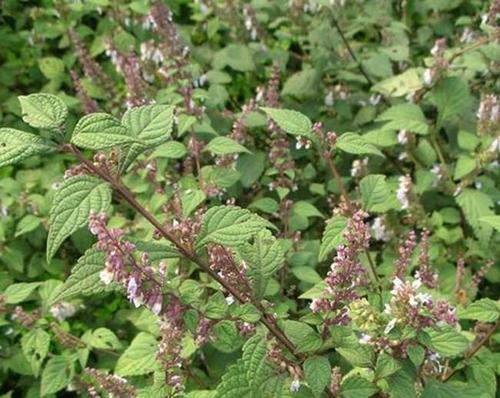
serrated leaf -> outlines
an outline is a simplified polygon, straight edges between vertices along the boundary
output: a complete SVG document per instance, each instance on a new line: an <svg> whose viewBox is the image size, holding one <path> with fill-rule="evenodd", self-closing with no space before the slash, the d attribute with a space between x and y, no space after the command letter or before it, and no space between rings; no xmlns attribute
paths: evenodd
<svg viewBox="0 0 500 398"><path fill-rule="evenodd" d="M468 305L467 308L463 309L458 312L459 319L469 319L476 320L482 322L495 322L499 318L500 312L500 308L499 303L487 298L485 298L476 301Z"/></svg>
<svg viewBox="0 0 500 398"><path fill-rule="evenodd" d="M242 359L244 363L246 372L246 377L249 382L250 387L257 388L262 384L273 370L267 360L267 344L265 339L258 335L255 335L246 342L243 348L243 352Z"/></svg>
<svg viewBox="0 0 500 398"><path fill-rule="evenodd" d="M207 151L217 155L224 155L229 154L246 152L247 153L252 153L248 149L234 140L228 137L220 136L213 139L205 146L204 151Z"/></svg>
<svg viewBox="0 0 500 398"><path fill-rule="evenodd" d="M209 209L204 215L201 228L197 238L195 246L198 249L209 243L215 243L230 246L236 246L245 242L262 229L270 226L266 220L256 215L245 209L235 206L217 206Z"/></svg>
<svg viewBox="0 0 500 398"><path fill-rule="evenodd" d="M245 367L242 360L238 360L234 365L229 366L227 372L222 376L221 381L217 387L217 398L236 398L251 397L252 390L246 377Z"/></svg>
<svg viewBox="0 0 500 398"><path fill-rule="evenodd" d="M29 283L18 283L8 286L6 290L2 293L5 298L5 302L8 304L16 304L25 301L31 294L36 288L40 286L40 282L33 282Z"/></svg>
<svg viewBox="0 0 500 398"><path fill-rule="evenodd" d="M89 248L78 261L76 265L72 268L71 273L64 283L56 288L50 299L50 305L63 301L67 301L80 296L88 296L115 289L115 285L105 285L101 280L99 274L104 269L105 259L104 253L94 248Z"/></svg>
<svg viewBox="0 0 500 398"><path fill-rule="evenodd" d="M483 217L495 215L491 209L493 206L493 200L485 193L474 189L466 188L456 197L456 201L462 210L468 223L472 228L477 238L485 242L489 240L493 229L488 225L480 221Z"/></svg>
<svg viewBox="0 0 500 398"><path fill-rule="evenodd" d="M476 160L468 156L462 155L457 159L457 162L454 170L454 174L453 176L454 180L458 180L462 178L476 169L477 163L476 165Z"/></svg>
<svg viewBox="0 0 500 398"><path fill-rule="evenodd" d="M145 150L165 143L170 137L172 132L174 116L174 107L166 105L154 104L131 108L125 112L122 118L122 125L126 127L129 135L136 138L141 142L137 143L133 143L126 148L123 153L121 166L122 170L127 169L134 160Z"/></svg>
<svg viewBox="0 0 500 398"><path fill-rule="evenodd" d="M480 217L479 220L481 222L491 226L493 228L498 231L500 231L500 216L495 216L497 215L493 216L490 216Z"/></svg>
<svg viewBox="0 0 500 398"><path fill-rule="evenodd" d="M104 113L92 113L81 118L76 125L72 133L71 142L75 145L84 148L95 150L100 150L122 145L127 144L137 143L138 139L130 135L126 127L121 124L119 120L108 114Z"/></svg>
<svg viewBox="0 0 500 398"><path fill-rule="evenodd" d="M378 211L382 212L386 210L386 205L387 205L390 192L384 175L369 175L360 180L360 189L362 198L363 208L368 211Z"/></svg>
<svg viewBox="0 0 500 398"><path fill-rule="evenodd" d="M45 154L53 152L56 148L55 145L39 136L10 128L0 128L0 167L18 163L32 156Z"/></svg>
<svg viewBox="0 0 500 398"><path fill-rule="evenodd" d="M446 121L449 121L465 113L471 105L472 99L468 86L460 77L448 77L438 82L433 88L431 92L431 100L438 109L438 114L437 129L441 128Z"/></svg>
<svg viewBox="0 0 500 398"><path fill-rule="evenodd" d="M215 324L212 330L214 338L212 344L216 349L222 352L228 353L233 352L241 347L244 341L239 333L234 322L229 320L223 320Z"/></svg>
<svg viewBox="0 0 500 398"><path fill-rule="evenodd" d="M61 390L69 384L73 376L73 367L69 359L61 355L50 358L44 368L41 379L41 383L40 396L43 396L56 393Z"/></svg>
<svg viewBox="0 0 500 398"><path fill-rule="evenodd" d="M202 190L192 189L187 191L183 191L180 196L182 207L182 213L184 217L188 217L199 205L205 201L206 197L205 193Z"/></svg>
<svg viewBox="0 0 500 398"><path fill-rule="evenodd" d="M319 253L319 261L324 261L329 254L338 246L344 242L343 232L347 224L347 218L342 216L335 216L328 220L322 237L321 242Z"/></svg>
<svg viewBox="0 0 500 398"><path fill-rule="evenodd" d="M423 87L423 83L416 68L410 68L402 73L379 82L372 86L371 91L379 92L386 96L399 97L415 92Z"/></svg>
<svg viewBox="0 0 500 398"><path fill-rule="evenodd" d="M375 394L378 390L376 386L366 379L359 376L351 376L344 379L341 384L341 396L344 398L368 398Z"/></svg>
<svg viewBox="0 0 500 398"><path fill-rule="evenodd" d="M247 267L247 274L251 281L252 290L255 298L260 299L264 296L270 277L281 268L285 260L285 254L280 244L268 230L263 230L256 234L254 241L252 244L246 242L237 248L238 255L245 263Z"/></svg>
<svg viewBox="0 0 500 398"><path fill-rule="evenodd" d="M304 373L305 380L310 388L316 396L320 396L321 393L328 384L330 380L331 374L331 365L326 357L312 357L305 360L303 365Z"/></svg>
<svg viewBox="0 0 500 398"><path fill-rule="evenodd" d="M451 358L455 357L461 354L468 348L469 344L468 339L454 329L448 328L442 331L434 330L428 330L427 332L430 337L430 347L431 349L444 357Z"/></svg>
<svg viewBox="0 0 500 398"><path fill-rule="evenodd" d="M34 128L53 129L55 130L60 128L64 124L67 117L68 111L67 107L63 101L58 97L50 94L42 93L25 96L20 96L18 97L21 107L23 118L24 121Z"/></svg>
<svg viewBox="0 0 500 398"><path fill-rule="evenodd" d="M141 332L132 340L130 345L119 358L115 367L115 373L121 376L137 376L152 373L157 368L158 364L156 360L156 354L158 347L158 343L155 337L149 333Z"/></svg>
<svg viewBox="0 0 500 398"><path fill-rule="evenodd" d="M262 107L261 109L274 121L276 122L279 127L289 134L296 136L312 137L312 122L308 117L299 112L292 110Z"/></svg>
<svg viewBox="0 0 500 398"><path fill-rule="evenodd" d="M427 121L420 107L414 104L399 104L391 107L380 115L377 119L377 121L384 121L387 123L382 127L385 129L401 130L402 129L420 134L428 134L428 126Z"/></svg>
<svg viewBox="0 0 500 398"><path fill-rule="evenodd" d="M177 141L170 141L158 147L153 153L152 156L154 158L166 158L179 159L183 157L187 154L187 150L186 146L182 143Z"/></svg>
<svg viewBox="0 0 500 398"><path fill-rule="evenodd" d="M375 376L378 380L389 376L395 373L401 369L401 364L395 359L389 355L382 352L378 357L375 369Z"/></svg>
<svg viewBox="0 0 500 398"><path fill-rule="evenodd" d="M48 354L50 342L50 335L41 328L34 328L21 338L21 345L24 355L32 367L33 372L37 377L40 371L42 362Z"/></svg>
<svg viewBox="0 0 500 398"><path fill-rule="evenodd" d="M51 259L63 241L77 230L87 225L89 216L93 212L99 213L107 210L111 201L111 190L108 184L97 178L89 176L76 176L65 181L62 185L56 192L50 214L50 227L47 242L47 260Z"/></svg>
<svg viewBox="0 0 500 398"><path fill-rule="evenodd" d="M352 154L362 155L366 155L370 154L385 157L374 145L370 143L361 136L357 134L348 132L343 134L338 138L337 143L337 148L345 152Z"/></svg>
<svg viewBox="0 0 500 398"><path fill-rule="evenodd" d="M475 398L473 397L484 398L483 392L480 387L475 386L468 383L452 382L442 383L436 380L429 378L421 395L421 398Z"/></svg>
<svg viewBox="0 0 500 398"><path fill-rule="evenodd" d="M283 329L286 335L292 342L296 347L297 351L303 353L308 352L312 352L320 348L322 344L321 336L310 326L306 323L292 320L286 320L284 323L284 327Z"/></svg>
<svg viewBox="0 0 500 398"><path fill-rule="evenodd" d="M304 99L313 96L317 94L317 89L319 81L319 74L317 70L313 68L307 68L291 75L285 82L281 93L283 96L290 95L300 99Z"/></svg>

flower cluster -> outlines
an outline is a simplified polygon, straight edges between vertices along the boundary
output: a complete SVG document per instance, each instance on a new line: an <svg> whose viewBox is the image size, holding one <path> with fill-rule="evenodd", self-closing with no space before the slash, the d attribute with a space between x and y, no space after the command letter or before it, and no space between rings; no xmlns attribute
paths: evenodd
<svg viewBox="0 0 500 398"><path fill-rule="evenodd" d="M98 369L90 368L85 368L85 374L94 380L99 389L111 396L120 397L129 397L131 398L137 396L138 392L136 388L128 383L129 382L125 379L116 375L108 374Z"/></svg>
<svg viewBox="0 0 500 398"><path fill-rule="evenodd" d="M313 312L323 312L334 315L334 318L327 321L327 325L336 324L346 324L350 321L347 305L358 298L357 288L365 283L366 277L364 268L360 262L358 257L360 252L368 248L370 237L370 233L368 225L364 221L366 214L361 210L357 210L348 221L346 229L343 235L346 243L337 248L337 253L335 257L325 280L327 286L321 298L317 298L313 300L310 306Z"/></svg>

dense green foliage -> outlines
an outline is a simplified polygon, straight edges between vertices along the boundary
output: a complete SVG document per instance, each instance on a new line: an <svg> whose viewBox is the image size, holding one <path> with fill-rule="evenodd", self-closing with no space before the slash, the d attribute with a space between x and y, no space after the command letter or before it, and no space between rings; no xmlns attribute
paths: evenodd
<svg viewBox="0 0 500 398"><path fill-rule="evenodd" d="M499 344L500 224L500 86L500 1L475 0L196 0L46 0L30 1L2 0L0 12L0 397L186 397L190 398L297 397L485 398L497 396L496 380L500 370Z"/></svg>

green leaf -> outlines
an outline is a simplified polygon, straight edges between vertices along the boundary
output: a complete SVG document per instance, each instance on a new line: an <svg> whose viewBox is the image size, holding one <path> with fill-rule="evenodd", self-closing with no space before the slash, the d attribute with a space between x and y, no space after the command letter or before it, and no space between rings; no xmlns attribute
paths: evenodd
<svg viewBox="0 0 500 398"><path fill-rule="evenodd" d="M379 82L372 86L371 90L375 91L387 96L397 97L401 97L414 92L422 88L423 84L422 80L416 68L411 68L396 76L394 76Z"/></svg>
<svg viewBox="0 0 500 398"><path fill-rule="evenodd" d="M316 396L320 396L322 392L328 384L330 380L331 374L331 367L329 362L326 357L313 357L306 359L303 365L304 373L305 380L312 391Z"/></svg>
<svg viewBox="0 0 500 398"><path fill-rule="evenodd" d="M227 353L233 352L241 347L243 340L238 331L233 321L224 320L214 325L212 329L214 339L211 344L218 350L222 352Z"/></svg>
<svg viewBox="0 0 500 398"><path fill-rule="evenodd" d="M303 353L308 352L312 352L320 348L322 344L321 338L317 332L310 326L306 323L292 320L286 320L284 323L284 331L286 335L292 342L296 347L298 352Z"/></svg>
<svg viewBox="0 0 500 398"><path fill-rule="evenodd" d="M381 212L385 211L388 202L388 198L390 194L388 186L386 182L386 177L383 175L369 175L360 180L360 186L363 208L368 211L377 211Z"/></svg>
<svg viewBox="0 0 500 398"><path fill-rule="evenodd" d="M50 260L64 240L80 228L88 224L88 220L91 212L99 213L107 210L111 201L111 190L108 184L97 178L83 175L71 178L65 181L62 185L56 192L50 214L50 227L47 242L47 259Z"/></svg>
<svg viewBox="0 0 500 398"><path fill-rule="evenodd" d="M42 397L51 394L53 394L61 390L69 384L73 376L74 371L72 363L66 357L61 355L62 356L56 356L49 359L42 373L40 394Z"/></svg>
<svg viewBox="0 0 500 398"><path fill-rule="evenodd" d="M499 317L500 308L498 303L490 299L486 298L475 301L468 305L467 308L460 310L458 313L460 319L469 319L476 320L482 322L496 322Z"/></svg>
<svg viewBox="0 0 500 398"><path fill-rule="evenodd" d="M252 397L252 390L247 379L245 367L243 361L239 360L233 365L229 366L227 372L222 376L221 381L217 387L217 398L235 398Z"/></svg>
<svg viewBox="0 0 500 398"><path fill-rule="evenodd" d="M114 285L105 285L100 278L100 272L104 269L105 259L104 253L94 248L89 248L78 261L76 265L72 268L70 275L63 284L56 288L50 299L50 305L63 301L67 301L80 296L89 296L116 289Z"/></svg>
<svg viewBox="0 0 500 398"><path fill-rule="evenodd" d="M461 354L468 348L469 344L468 339L461 334L452 328L448 328L442 331L432 330L427 331L430 337L430 347L431 349L444 357L450 358L455 357Z"/></svg>
<svg viewBox="0 0 500 398"><path fill-rule="evenodd" d="M53 152L56 148L51 142L47 141L40 137L33 134L27 133L22 131L9 128L0 128L0 167L18 163L32 156L37 155L45 154Z"/></svg>
<svg viewBox="0 0 500 398"><path fill-rule="evenodd" d="M5 303L10 304L16 304L25 301L31 294L40 284L40 282L33 282L31 283L18 283L8 286L6 290L2 293L5 298Z"/></svg>
<svg viewBox="0 0 500 398"><path fill-rule="evenodd" d="M147 242L135 239L131 236L126 238L135 245L137 250L143 252L148 253L151 261L157 261L165 259L174 258L179 258L180 255L174 246L170 242L164 241L162 243L156 242L147 241Z"/></svg>
<svg viewBox="0 0 500 398"><path fill-rule="evenodd" d="M195 189L190 189L182 192L180 196L182 207L182 213L184 217L188 217L199 205L205 201L206 197L205 193L203 191Z"/></svg>
<svg viewBox="0 0 500 398"><path fill-rule="evenodd" d="M323 214L312 204L308 202L304 201L298 201L296 202L295 202L292 208L292 212L300 216L308 218L311 217L317 217L324 218Z"/></svg>
<svg viewBox="0 0 500 398"><path fill-rule="evenodd" d="M343 232L347 224L347 218L342 216L335 216L328 220L322 237L321 242L319 253L319 261L324 261L331 252L338 246L344 242Z"/></svg>
<svg viewBox="0 0 500 398"><path fill-rule="evenodd" d="M459 77L448 77L438 82L433 88L431 92L431 100L438 109L438 113L437 128L440 129L444 123L453 120L455 117L462 116L469 110L472 100L468 85Z"/></svg>
<svg viewBox="0 0 500 398"><path fill-rule="evenodd" d="M64 102L58 97L50 94L41 93L25 96L20 96L18 97L21 107L23 118L23 120L31 126L35 128L51 129L56 130L63 126L67 117L68 110Z"/></svg>
<svg viewBox="0 0 500 398"><path fill-rule="evenodd" d="M186 146L182 143L177 141L170 141L158 147L153 153L151 157L158 158L167 158L178 159L183 158L187 154L187 150Z"/></svg>
<svg viewBox="0 0 500 398"><path fill-rule="evenodd" d="M52 80L61 79L63 76L65 67L63 62L60 58L50 57L45 57L38 60L38 64L41 71L47 79Z"/></svg>
<svg viewBox="0 0 500 398"><path fill-rule="evenodd" d="M358 344L353 347L341 347L337 348L338 353L348 361L352 365L356 367L372 367L374 360L374 353L372 348L368 346Z"/></svg>
<svg viewBox="0 0 500 398"><path fill-rule="evenodd" d="M492 228L488 225L480 221L483 217L495 215L491 209L493 206L493 200L485 193L474 189L466 188L456 197L456 201L462 210L467 221L471 226L477 238L483 241L488 241L492 233Z"/></svg>
<svg viewBox="0 0 500 398"><path fill-rule="evenodd" d="M341 384L341 396L344 398L369 398L378 391L377 387L366 379L359 376L351 376L344 379Z"/></svg>
<svg viewBox="0 0 500 398"><path fill-rule="evenodd" d="M248 380L250 387L258 389L261 384L267 379L272 371L271 367L267 360L267 341L258 335L255 335L246 342L243 348L243 352L242 359L244 363L246 372L246 379Z"/></svg>
<svg viewBox="0 0 500 398"><path fill-rule="evenodd" d="M251 281L252 290L255 298L259 300L264 296L269 281L272 275L281 268L285 260L285 254L280 244L268 230L263 230L255 235L253 245L245 242L237 248L238 255L245 263L247 267L247 274Z"/></svg>
<svg viewBox="0 0 500 398"><path fill-rule="evenodd" d="M431 378L429 378L421 395L421 398L484 398L482 390L478 387L471 385L468 383L452 382L442 383Z"/></svg>
<svg viewBox="0 0 500 398"><path fill-rule="evenodd" d="M174 111L174 106L153 104L131 108L123 115L121 123L128 129L128 133L132 137L137 138L140 142L131 144L124 152L122 160L122 170L128 168L136 158L146 149L153 148L166 142L170 137L173 129Z"/></svg>
<svg viewBox="0 0 500 398"><path fill-rule="evenodd" d="M41 328L34 328L21 338L21 345L24 355L32 367L34 375L38 377L41 367L42 362L48 354L50 342L50 335Z"/></svg>
<svg viewBox="0 0 500 398"><path fill-rule="evenodd" d="M493 228L498 231L500 231L500 216L494 215L496 216L487 216L479 218L479 221L483 223L485 223L489 225Z"/></svg>
<svg viewBox="0 0 500 398"><path fill-rule="evenodd" d="M93 348L100 349L107 349L116 350L120 349L122 345L116 335L110 330L106 328L98 328L91 333L90 340L90 344Z"/></svg>
<svg viewBox="0 0 500 398"><path fill-rule="evenodd" d="M41 223L40 218L30 214L28 214L20 220L16 227L15 237L17 237L22 235L33 231L38 228L38 227Z"/></svg>
<svg viewBox="0 0 500 398"><path fill-rule="evenodd" d="M126 127L121 124L119 120L108 114L104 113L92 113L81 118L76 125L72 133L71 142L75 145L84 148L95 150L100 150L126 144L136 143L138 140L134 137L130 135Z"/></svg>
<svg viewBox="0 0 500 398"><path fill-rule="evenodd" d="M278 202L271 198L264 197L256 200L249 205L248 207L252 209L257 209L263 212L270 214L272 214L278 211L279 207L279 206Z"/></svg>
<svg viewBox="0 0 500 398"><path fill-rule="evenodd" d="M461 155L458 159L456 165L455 164L454 177L453 175L454 180L458 180L462 178L470 173L475 170L477 165L476 160L470 157L465 155Z"/></svg>
<svg viewBox="0 0 500 398"><path fill-rule="evenodd" d="M228 66L233 69L237 71L243 71L241 72L251 71L255 69L255 65L253 59L252 53L248 47L244 45L238 44L230 44L220 50L216 53L213 60L213 66L217 69L222 69Z"/></svg>
<svg viewBox="0 0 500 398"><path fill-rule="evenodd" d="M279 127L289 134L296 136L302 136L311 138L312 136L311 129L312 131L312 123L310 119L306 116L299 112L291 110L272 108L262 107L261 109L274 121L276 122Z"/></svg>
<svg viewBox="0 0 500 398"><path fill-rule="evenodd" d="M152 373L158 366L156 359L156 354L158 347L158 343L155 337L149 333L141 332L132 340L130 345L119 358L115 367L115 373L121 376L137 376Z"/></svg>
<svg viewBox="0 0 500 398"><path fill-rule="evenodd" d="M418 105L410 104L399 104L391 107L380 115L377 119L377 121L383 121L388 122L382 127L385 129L402 130L402 129L420 134L428 134L428 126L427 121L421 109Z"/></svg>
<svg viewBox="0 0 500 398"><path fill-rule="evenodd" d="M285 81L281 94L284 96L289 95L295 97L299 99L303 99L315 96L317 92L319 80L319 74L317 70L312 68L308 68L293 74Z"/></svg>
<svg viewBox="0 0 500 398"><path fill-rule="evenodd" d="M224 136L220 136L213 139L205 146L204 151L208 151L214 154L219 155L224 155L229 154L247 152L245 153L250 153L250 151L242 145L232 139Z"/></svg>
<svg viewBox="0 0 500 398"><path fill-rule="evenodd" d="M352 154L363 155L367 155L371 154L383 157L385 156L373 145L367 141L361 136L357 134L348 132L343 134L338 138L337 143L337 148L343 151Z"/></svg>
<svg viewBox="0 0 500 398"><path fill-rule="evenodd" d="M269 222L245 209L235 206L216 206L209 209L204 215L201 228L197 238L195 246L198 249L209 243L215 243L230 246L236 246L241 244L248 240L263 228L269 227Z"/></svg>
<svg viewBox="0 0 500 398"><path fill-rule="evenodd" d="M375 369L375 376L378 380L389 376L395 373L401 369L401 364L395 359L389 355L382 352L378 357Z"/></svg>

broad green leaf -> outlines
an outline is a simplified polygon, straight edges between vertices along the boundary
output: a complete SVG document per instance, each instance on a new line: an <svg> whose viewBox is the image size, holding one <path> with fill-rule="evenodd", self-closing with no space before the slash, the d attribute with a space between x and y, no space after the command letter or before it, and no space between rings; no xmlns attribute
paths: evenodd
<svg viewBox="0 0 500 398"><path fill-rule="evenodd" d="M417 68L410 68L402 73L379 82L372 86L371 91L375 91L387 96L397 97L401 97L414 92L422 88L423 87L423 83Z"/></svg>
<svg viewBox="0 0 500 398"><path fill-rule="evenodd" d="M477 165L476 160L470 157L465 155L460 155L455 166L454 173L454 177L453 175L454 180L458 180L462 178L476 169Z"/></svg>
<svg viewBox="0 0 500 398"><path fill-rule="evenodd" d="M278 126L286 132L292 135L297 136L312 137L312 123L310 119L306 116L301 113L296 111L283 109L271 108L262 107L261 109L274 121L276 122Z"/></svg>
<svg viewBox="0 0 500 398"><path fill-rule="evenodd" d="M309 266L296 266L291 268L292 273L301 281L308 283L315 284L321 281L322 279L321 277L315 269Z"/></svg>
<svg viewBox="0 0 500 398"><path fill-rule="evenodd" d="M250 151L242 145L237 142L229 137L220 136L213 139L205 146L204 151L207 151L217 155L225 155L229 154L247 152L245 153L250 153Z"/></svg>
<svg viewBox="0 0 500 398"><path fill-rule="evenodd" d="M308 68L295 73L289 77L285 82L282 90L281 95L285 96L289 95L295 97L299 99L303 99L311 97L317 95L318 84L320 80L319 74L317 70L313 68Z"/></svg>
<svg viewBox="0 0 500 398"><path fill-rule="evenodd" d="M50 213L50 227L47 242L47 259L50 260L64 240L80 228L88 224L88 218L92 212L99 213L107 210L111 201L111 190L108 184L97 178L89 176L76 176L65 181L56 193Z"/></svg>
<svg viewBox="0 0 500 398"><path fill-rule="evenodd" d="M124 113L121 124L126 127L129 135L136 138L141 142L137 143L133 143L124 150L122 161L122 169L126 169L145 149L153 148L166 142L170 137L172 132L174 116L174 106L154 104L131 108Z"/></svg>
<svg viewBox="0 0 500 398"><path fill-rule="evenodd" d="M444 123L452 120L456 117L462 116L470 109L472 102L472 98L467 84L459 77L448 77L438 82L433 88L431 92L431 100L438 109L438 115L437 128L442 127Z"/></svg>
<svg viewBox="0 0 500 398"><path fill-rule="evenodd" d="M206 197L205 193L203 191L195 189L190 189L192 190L183 191L180 196L182 207L182 213L184 217L188 217L199 205L205 201Z"/></svg>
<svg viewBox="0 0 500 398"><path fill-rule="evenodd" d="M480 387L472 385L468 383L450 382L442 383L436 380L429 378L421 395L421 398L486 398L486 397Z"/></svg>
<svg viewBox="0 0 500 398"><path fill-rule="evenodd" d="M499 303L487 298L485 298L476 301L470 304L464 309L460 310L458 313L460 319L469 319L476 320L482 322L495 322L499 318L500 312L500 307Z"/></svg>
<svg viewBox="0 0 500 398"><path fill-rule="evenodd" d="M230 246L237 246L250 239L251 237L264 228L269 227L269 222L245 209L240 208L236 206L216 206L209 209L203 217L202 225L195 244L198 249L209 243L215 243Z"/></svg>
<svg viewBox="0 0 500 398"><path fill-rule="evenodd" d="M233 352L241 347L244 341L237 328L234 322L228 320L224 320L214 325L212 329L213 336L212 345L218 350L222 352L227 353Z"/></svg>
<svg viewBox="0 0 500 398"><path fill-rule="evenodd" d="M468 348L469 344L468 339L461 334L455 330L451 328L446 328L448 329L440 331L436 330L429 330L427 331L430 337L430 348L436 352L444 357L451 358L455 357L461 354Z"/></svg>
<svg viewBox="0 0 500 398"><path fill-rule="evenodd" d="M389 376L395 373L401 369L401 364L395 359L391 356L382 352L377 359L375 370L375 376L378 380Z"/></svg>
<svg viewBox="0 0 500 398"><path fill-rule="evenodd" d="M493 216L487 216L479 218L479 221L486 224L490 225L493 228L498 231L500 231L500 216L495 216L497 215Z"/></svg>
<svg viewBox="0 0 500 398"><path fill-rule="evenodd" d="M270 231L264 229L255 235L254 241L252 244L245 242L237 248L238 255L245 263L247 267L247 276L251 279L253 292L256 299L260 299L264 296L269 281L272 275L281 268L285 260L285 254L281 246L280 242L273 237Z"/></svg>
<svg viewBox="0 0 500 398"><path fill-rule="evenodd" d="M116 350L120 349L122 345L117 337L114 332L106 328L98 328L91 333L90 339L90 343L93 348L100 349L107 349Z"/></svg>
<svg viewBox="0 0 500 398"><path fill-rule="evenodd" d="M213 64L214 68L218 69L222 69L228 66L233 69L237 71L243 71L241 72L251 71L255 69L255 65L253 59L252 53L248 47L249 46L238 44L230 44L220 50L216 53L213 60Z"/></svg>
<svg viewBox="0 0 500 398"><path fill-rule="evenodd" d="M18 283L8 286L6 290L2 294L5 298L5 302L8 304L16 304L25 301L31 294L36 288L40 286L40 282L33 282L29 283Z"/></svg>
<svg viewBox="0 0 500 398"><path fill-rule="evenodd" d="M0 128L0 167L18 163L32 156L47 154L55 151L55 145L39 136L10 128Z"/></svg>
<svg viewBox="0 0 500 398"><path fill-rule="evenodd" d="M493 202L489 195L478 190L466 188L456 197L456 201L462 210L468 223L469 223L478 239L482 240L484 242L488 241L492 233L492 228L487 224L480 221L484 217L495 216L492 210L493 206Z"/></svg>
<svg viewBox="0 0 500 398"><path fill-rule="evenodd" d="M368 154L384 157L384 155L373 145L367 141L361 136L357 134L348 132L343 134L338 138L337 143L337 148L343 151L351 154L362 155L370 155Z"/></svg>
<svg viewBox="0 0 500 398"><path fill-rule="evenodd" d="M50 80L55 80L63 78L64 68L65 70L64 62L60 58L52 57L44 57L39 60L38 63L40 69L46 78Z"/></svg>
<svg viewBox="0 0 500 398"><path fill-rule="evenodd" d="M34 375L38 376L40 371L42 362L48 354L50 342L50 335L41 328L34 328L21 338L21 345L24 355L32 367Z"/></svg>
<svg viewBox="0 0 500 398"><path fill-rule="evenodd" d="M42 93L25 96L19 96L18 98L21 105L23 120L31 126L37 128L57 130L63 126L67 117L68 110L64 102L58 97L50 94Z"/></svg>
<svg viewBox="0 0 500 398"><path fill-rule="evenodd" d="M337 352L349 362L352 366L359 367L372 367L374 362L374 351L370 346L366 345L359 345L356 340L356 345L352 346L342 347L337 348Z"/></svg>
<svg viewBox="0 0 500 398"><path fill-rule="evenodd" d="M217 398L248 398L252 397L252 389L246 375L246 370L243 361L239 360L235 364L231 365L221 379L221 381L217 387Z"/></svg>
<svg viewBox="0 0 500 398"><path fill-rule="evenodd" d="M268 378L270 373L273 371L267 359L267 343L265 339L258 335L255 335L246 342L243 348L243 352L242 359L245 365L246 373L246 377L251 387L258 389L261 384Z"/></svg>
<svg viewBox="0 0 500 398"><path fill-rule="evenodd" d="M153 152L152 157L157 158L167 158L178 159L182 158L187 154L187 150L186 146L182 143L177 141L170 141L160 146Z"/></svg>
<svg viewBox="0 0 500 398"><path fill-rule="evenodd" d="M91 296L102 292L114 290L115 285L105 285L100 278L100 272L104 269L105 259L104 253L94 248L89 248L78 261L76 265L72 268L71 273L64 283L55 289L54 293L50 296L50 305L62 301L67 301L82 296Z"/></svg>
<svg viewBox="0 0 500 398"><path fill-rule="evenodd" d="M312 357L305 360L303 365L304 373L305 380L310 388L316 396L320 396L321 393L328 384L330 380L331 374L331 365L326 357Z"/></svg>
<svg viewBox="0 0 500 398"><path fill-rule="evenodd" d="M126 144L138 143L138 139L130 134L125 126L121 124L119 120L108 114L104 113L92 113L81 118L76 125L72 133L71 142L75 145L84 148L95 150L100 150Z"/></svg>
<svg viewBox="0 0 500 398"><path fill-rule="evenodd" d="M406 371L403 369L390 376L386 379L389 386L390 396L392 398L416 398L415 377L413 371Z"/></svg>
<svg viewBox="0 0 500 398"><path fill-rule="evenodd" d="M64 356L60 355L61 356L55 356L49 359L42 373L40 394L42 397L47 395L56 393L66 387L70 382L73 376L74 371L72 362Z"/></svg>
<svg viewBox="0 0 500 398"><path fill-rule="evenodd" d="M249 205L248 207L252 209L257 209L263 212L270 214L272 214L278 211L279 207L279 205L277 201L271 198L264 197L256 200Z"/></svg>
<svg viewBox="0 0 500 398"><path fill-rule="evenodd" d="M152 373L158 366L156 359L156 354L158 347L158 343L155 337L149 333L141 332L135 336L130 345L119 358L115 367L115 373L121 376L137 376Z"/></svg>
<svg viewBox="0 0 500 398"><path fill-rule="evenodd" d="M358 376L351 376L344 379L341 384L341 396L344 398L369 398L378 391L377 387L372 383L366 379L362 377Z"/></svg>
<svg viewBox="0 0 500 398"><path fill-rule="evenodd" d="M28 214L20 220L16 227L15 237L21 236L22 235L33 231L38 228L38 227L41 223L41 222L40 218L30 214Z"/></svg>
<svg viewBox="0 0 500 398"><path fill-rule="evenodd" d="M312 352L320 348L322 344L321 336L310 326L306 323L292 320L286 320L283 325L285 325L283 329L286 335L292 342L296 347L298 352L303 353L308 352Z"/></svg>
<svg viewBox="0 0 500 398"><path fill-rule="evenodd" d="M317 217L324 218L323 214L312 204L308 202L304 201L299 201L295 202L292 208L293 213L307 218L312 217Z"/></svg>
<svg viewBox="0 0 500 398"><path fill-rule="evenodd" d="M383 175L369 175L360 180L360 185L363 207L366 211L385 212L388 201L388 198L390 194L388 186L386 182L386 177Z"/></svg>
<svg viewBox="0 0 500 398"><path fill-rule="evenodd" d="M421 109L418 105L410 104L399 104L391 107L380 115L377 119L377 121L385 121L386 123L383 127L384 129L403 130L401 129L420 134L428 134L428 126L427 121Z"/></svg>
<svg viewBox="0 0 500 398"><path fill-rule="evenodd" d="M321 242L319 253L319 261L324 261L331 252L338 246L344 242L343 232L347 224L347 218L340 216L335 216L328 220L322 237Z"/></svg>

